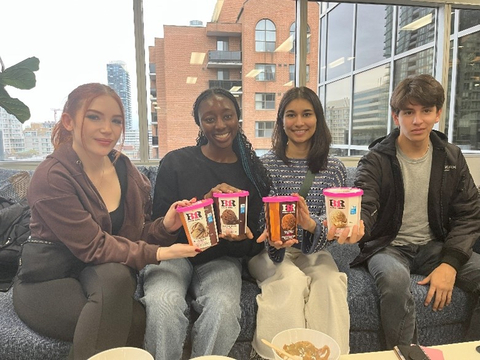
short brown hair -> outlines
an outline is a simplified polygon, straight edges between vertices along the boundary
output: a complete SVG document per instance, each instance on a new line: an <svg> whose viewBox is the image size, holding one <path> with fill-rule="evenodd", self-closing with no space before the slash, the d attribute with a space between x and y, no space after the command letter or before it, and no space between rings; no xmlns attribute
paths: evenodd
<svg viewBox="0 0 480 360"><path fill-rule="evenodd" d="M443 87L433 76L426 74L422 74L420 75L412 76L408 77L399 83L393 92L390 102L391 111L398 115L401 110L406 108L410 104L414 104L431 107L436 106L438 112L442 107L445 99L445 92Z"/></svg>

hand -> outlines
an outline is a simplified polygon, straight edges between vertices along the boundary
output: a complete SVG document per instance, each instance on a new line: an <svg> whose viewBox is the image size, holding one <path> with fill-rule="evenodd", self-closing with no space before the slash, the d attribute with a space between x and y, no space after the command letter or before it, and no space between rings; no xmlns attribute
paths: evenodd
<svg viewBox="0 0 480 360"><path fill-rule="evenodd" d="M195 197L190 200L183 200L175 202L171 205L164 217L163 222L165 227L168 232L172 233L178 230L182 225L180 216L176 210L177 206L188 206L192 204L198 200Z"/></svg>
<svg viewBox="0 0 480 360"><path fill-rule="evenodd" d="M430 283L430 287L423 305L428 306L434 297L436 297L432 306L433 311L441 310L450 304L456 276L456 271L450 264L442 263L436 268L424 279L418 282L419 285L425 285Z"/></svg>
<svg viewBox="0 0 480 360"><path fill-rule="evenodd" d="M241 235L234 235L230 233L220 234L218 235L220 239L221 238L225 239L229 241L241 241L247 239L253 239L253 234L247 225L246 229L246 233Z"/></svg>
<svg viewBox="0 0 480 360"><path fill-rule="evenodd" d="M315 233L316 223L311 217L309 211L309 209L304 198L297 193L293 193L292 196L295 196L299 198L297 211L297 221L300 226L305 230L309 231L311 233Z"/></svg>
<svg viewBox="0 0 480 360"><path fill-rule="evenodd" d="M157 256L157 261L161 261L166 260L179 258L192 257L196 256L202 250L196 246L194 246L187 244L177 243L167 247L159 247L157 251L156 258Z"/></svg>
<svg viewBox="0 0 480 360"><path fill-rule="evenodd" d="M231 193L240 192L241 190L229 185L225 183L220 183L222 184L219 184L213 188L206 194L204 196L205 199L214 197L213 196L213 193Z"/></svg>
<svg viewBox="0 0 480 360"><path fill-rule="evenodd" d="M363 220L360 220L360 224L353 226L351 233L349 237L349 228L345 228L340 234L340 236L336 236L337 228L333 225L328 229L327 238L328 242L336 239L339 244L354 244L361 240L365 233L365 229ZM327 220L324 220L324 226L328 226Z"/></svg>
<svg viewBox="0 0 480 360"><path fill-rule="evenodd" d="M278 250L284 248L290 247L299 242L298 241L297 239L292 239L284 242L280 241L278 241L274 242L269 240L269 244L274 247ZM268 231L266 228L261 235L256 239L257 243L259 243L264 242L267 238L268 240Z"/></svg>

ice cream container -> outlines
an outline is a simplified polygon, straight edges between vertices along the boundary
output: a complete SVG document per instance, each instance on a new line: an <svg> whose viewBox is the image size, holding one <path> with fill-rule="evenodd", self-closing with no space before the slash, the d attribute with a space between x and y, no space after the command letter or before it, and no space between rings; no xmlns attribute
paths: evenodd
<svg viewBox="0 0 480 360"><path fill-rule="evenodd" d="M215 202L216 218L219 233L224 234L241 235L246 234L248 205L248 199L249 191L240 191L242 192L230 193L213 193L213 197Z"/></svg>
<svg viewBox="0 0 480 360"><path fill-rule="evenodd" d="M270 197L263 197L265 208L266 223L268 231L268 234L270 241L280 241L285 242L285 241L297 238L297 207L299 198L295 196L274 196Z"/></svg>
<svg viewBox="0 0 480 360"><path fill-rule="evenodd" d="M325 203L328 226L336 225L336 236L339 236L343 232L345 228L349 228L349 235L350 237L353 225L358 225L360 221L361 205L361 201L363 193L362 189L350 187L338 187L334 188L329 188L322 190L325 197Z"/></svg>
<svg viewBox="0 0 480 360"><path fill-rule="evenodd" d="M206 199L195 202L191 205L184 207L177 207L177 211L181 216L181 220L188 240L191 245L196 245L201 249L205 249L217 243L218 241L218 237L214 211L213 206L213 199Z"/></svg>

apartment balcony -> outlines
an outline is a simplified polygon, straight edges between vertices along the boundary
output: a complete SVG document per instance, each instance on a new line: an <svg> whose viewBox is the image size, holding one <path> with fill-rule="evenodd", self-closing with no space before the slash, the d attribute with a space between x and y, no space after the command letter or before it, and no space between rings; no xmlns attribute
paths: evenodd
<svg viewBox="0 0 480 360"><path fill-rule="evenodd" d="M230 23L208 22L206 26L206 32L207 36L212 37L241 37L242 33L242 23L236 23L234 24Z"/></svg>
<svg viewBox="0 0 480 360"><path fill-rule="evenodd" d="M208 53L208 59L207 68L241 68L242 64L242 55L241 51L224 51L210 50Z"/></svg>
<svg viewBox="0 0 480 360"><path fill-rule="evenodd" d="M229 91L233 94L239 94L239 95L243 93L242 88L242 81L240 80L209 80L209 88L219 87L225 89Z"/></svg>

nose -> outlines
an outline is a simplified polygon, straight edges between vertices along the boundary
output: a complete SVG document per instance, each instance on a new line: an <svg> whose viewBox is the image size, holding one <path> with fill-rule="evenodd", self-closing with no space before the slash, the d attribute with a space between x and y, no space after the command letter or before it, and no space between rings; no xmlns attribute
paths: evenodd
<svg viewBox="0 0 480 360"><path fill-rule="evenodd" d="M413 124L418 124L422 122L422 117L420 112L415 112L414 115L413 120Z"/></svg>
<svg viewBox="0 0 480 360"><path fill-rule="evenodd" d="M100 131L103 133L111 133L112 131L112 126L110 121L106 120L102 122L102 125Z"/></svg>
<svg viewBox="0 0 480 360"><path fill-rule="evenodd" d="M216 128L220 128L221 129L225 127L226 127L224 120L221 115L216 118L215 126Z"/></svg>

